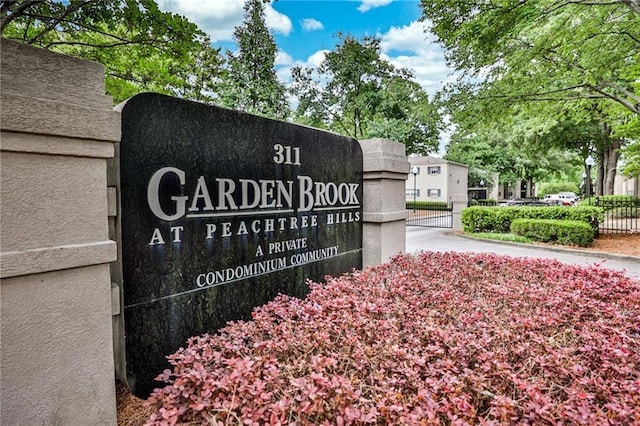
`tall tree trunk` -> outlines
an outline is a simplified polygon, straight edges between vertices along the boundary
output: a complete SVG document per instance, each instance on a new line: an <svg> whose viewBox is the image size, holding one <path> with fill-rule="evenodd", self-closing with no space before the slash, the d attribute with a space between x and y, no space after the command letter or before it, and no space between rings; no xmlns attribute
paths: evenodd
<svg viewBox="0 0 640 426"><path fill-rule="evenodd" d="M605 171L604 172L605 156L605 152L604 148L598 148L598 157L596 165L596 176L594 186L596 187L591 189L592 194L596 196L603 196L604 181Z"/></svg>
<svg viewBox="0 0 640 426"><path fill-rule="evenodd" d="M354 124L353 131L353 138L357 139L359 138L358 133L359 110L357 107L354 109L354 113L353 126Z"/></svg>
<svg viewBox="0 0 640 426"><path fill-rule="evenodd" d="M617 164L619 156L619 149L621 145L620 139L614 139L609 147L605 152L606 163L605 164L604 191L604 195L613 195L614 191L614 186L617 169Z"/></svg>
<svg viewBox="0 0 640 426"><path fill-rule="evenodd" d="M619 150L621 146L621 138L611 138L611 129L606 122L602 126L604 145L599 152L598 175L598 186L597 195L613 195L615 178L619 156Z"/></svg>
<svg viewBox="0 0 640 426"><path fill-rule="evenodd" d="M611 127L606 123L602 123L602 133L605 142L602 161L603 166L602 187L602 195L613 195L613 186L616 176L616 170L618 166L618 159L621 140L619 138L611 139Z"/></svg>

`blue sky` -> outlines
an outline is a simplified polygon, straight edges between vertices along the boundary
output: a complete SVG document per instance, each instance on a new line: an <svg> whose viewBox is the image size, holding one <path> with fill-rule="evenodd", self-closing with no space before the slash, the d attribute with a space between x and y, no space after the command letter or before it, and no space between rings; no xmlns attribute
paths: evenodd
<svg viewBox="0 0 640 426"><path fill-rule="evenodd" d="M336 42L335 34L339 31L347 32L360 36L386 33L392 26L401 27L419 18L420 11L417 2L409 1L400 1L392 2L386 6L370 9L363 12L358 10L360 2L348 1L322 1L280 0L273 5L274 9L290 18L294 27L288 36L278 35L277 39L279 46L293 57L303 57L310 51L317 51L323 49L333 49Z"/></svg>
<svg viewBox="0 0 640 426"><path fill-rule="evenodd" d="M406 67L414 71L415 78L431 97L450 79L450 71L446 66L442 50L432 35L426 32L429 24L418 22L420 15L419 0L277 0L266 7L266 21L274 36L278 49L276 67L279 77L285 82L290 81L290 69L294 66L317 66L322 60L325 52L334 48L337 42L335 35L338 31L360 37L367 35L380 37L384 57L397 66ZM214 45L233 50L232 34L234 27L242 22L244 0L157 0L161 9L186 16L210 36Z"/></svg>

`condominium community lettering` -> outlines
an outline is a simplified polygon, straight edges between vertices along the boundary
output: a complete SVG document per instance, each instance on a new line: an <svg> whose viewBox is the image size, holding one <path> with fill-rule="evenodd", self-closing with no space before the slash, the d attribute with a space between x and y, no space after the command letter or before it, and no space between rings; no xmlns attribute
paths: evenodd
<svg viewBox="0 0 640 426"><path fill-rule="evenodd" d="M219 285L239 280L253 277L293 267L326 259L337 256L339 252L339 246L328 247L289 255L238 266L203 273L197 276L196 281L197 287L205 287Z"/></svg>

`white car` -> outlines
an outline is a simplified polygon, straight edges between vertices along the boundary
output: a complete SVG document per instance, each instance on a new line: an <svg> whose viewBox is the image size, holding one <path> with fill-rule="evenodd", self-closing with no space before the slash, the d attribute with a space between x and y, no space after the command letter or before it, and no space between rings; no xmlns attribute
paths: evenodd
<svg viewBox="0 0 640 426"><path fill-rule="evenodd" d="M575 194L571 193L560 193L556 194L547 194L544 198L544 202L549 204L564 205L573 205L577 198Z"/></svg>

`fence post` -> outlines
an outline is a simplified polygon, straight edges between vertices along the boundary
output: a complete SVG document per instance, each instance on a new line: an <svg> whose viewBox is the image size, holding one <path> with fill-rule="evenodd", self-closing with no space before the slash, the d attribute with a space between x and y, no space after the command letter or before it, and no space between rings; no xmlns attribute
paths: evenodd
<svg viewBox="0 0 640 426"><path fill-rule="evenodd" d="M406 247L405 221L406 217L406 208L405 185L410 166L405 153L405 146L400 143L380 138L359 141L363 152L363 267L385 262L395 255L404 252Z"/></svg>

